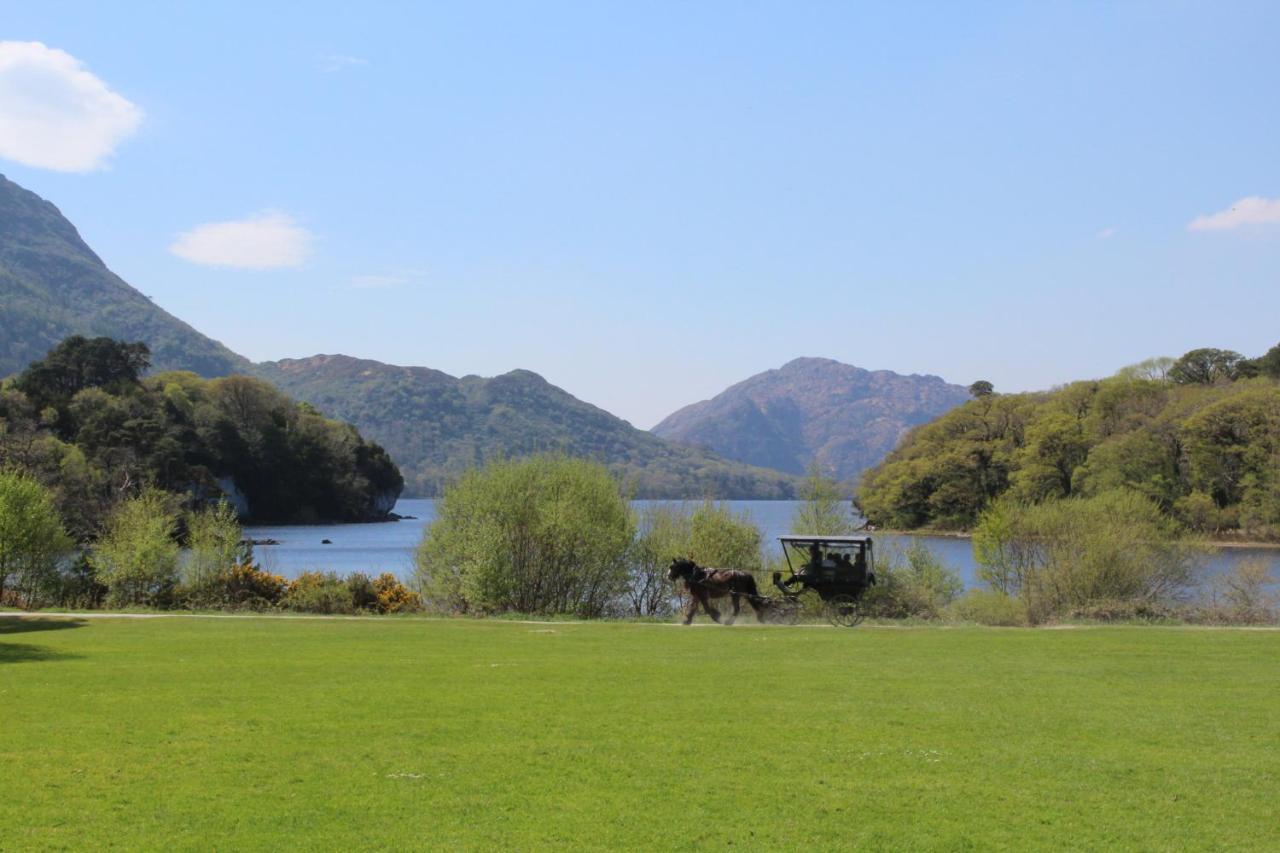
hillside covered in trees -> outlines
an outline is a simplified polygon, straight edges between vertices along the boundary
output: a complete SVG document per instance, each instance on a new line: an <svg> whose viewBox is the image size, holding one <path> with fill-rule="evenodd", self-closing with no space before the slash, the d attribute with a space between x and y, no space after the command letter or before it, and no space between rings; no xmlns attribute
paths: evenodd
<svg viewBox="0 0 1280 853"><path fill-rule="evenodd" d="M155 305L109 269L80 236L74 225L51 203L0 175L0 377L16 373L69 335L106 336L121 340L146 342L154 368L161 370L186 369L208 378L246 370L248 361Z"/></svg>
<svg viewBox="0 0 1280 853"><path fill-rule="evenodd" d="M495 377L457 377L424 367L403 367L336 354L257 364L257 373L296 398L308 402L330 415L355 424L366 434L386 447L404 471L408 495L438 496L446 483L492 459L524 457L547 452L602 462L639 497L667 498L788 499L794 495L796 477L725 459L709 451L664 440L575 397L532 372L520 369Z"/></svg>
<svg viewBox="0 0 1280 853"><path fill-rule="evenodd" d="M912 432L886 460L863 477L855 503L871 523L885 528L969 529L992 500L1005 494L1027 503L1098 494L1122 487L1138 491L1192 530L1205 534L1280 539L1280 349L1279 345L1260 358L1247 359L1232 351L1200 349L1176 359L1154 359L1103 380L1076 382L1046 393L995 394L979 387L976 398Z"/></svg>
<svg viewBox="0 0 1280 853"><path fill-rule="evenodd" d="M354 427L328 419L306 404L295 403L263 380L238 375L208 381L188 372L168 372L145 376L150 357L146 344L71 337L0 387L0 467L26 472L53 489L62 516L77 539L90 538L114 505L144 487L156 487L195 503L227 497L245 518L255 521L294 522L373 520L386 517L404 485L399 471L382 448L363 439Z"/></svg>

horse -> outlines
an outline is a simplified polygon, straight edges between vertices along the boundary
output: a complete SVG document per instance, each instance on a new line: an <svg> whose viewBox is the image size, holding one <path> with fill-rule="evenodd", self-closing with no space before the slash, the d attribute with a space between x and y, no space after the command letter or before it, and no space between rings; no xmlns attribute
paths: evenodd
<svg viewBox="0 0 1280 853"><path fill-rule="evenodd" d="M759 621L764 622L766 603L759 593L754 577L748 572L731 569L701 568L693 560L677 558L673 560L667 574L668 580L675 581L683 580L691 598L683 624L690 625L700 604L711 618L717 623L721 623L720 612L711 604L711 599L722 598L727 595L732 597L732 613L724 624L732 625L740 613L740 598L745 597L754 610Z"/></svg>

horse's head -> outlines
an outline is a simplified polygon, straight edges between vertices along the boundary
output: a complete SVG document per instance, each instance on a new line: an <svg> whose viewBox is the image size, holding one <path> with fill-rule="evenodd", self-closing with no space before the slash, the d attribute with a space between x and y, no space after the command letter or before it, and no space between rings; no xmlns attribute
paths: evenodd
<svg viewBox="0 0 1280 853"><path fill-rule="evenodd" d="M670 566L667 575L668 580L675 581L681 579L688 580L693 574L697 568L696 562L685 558L674 558Z"/></svg>

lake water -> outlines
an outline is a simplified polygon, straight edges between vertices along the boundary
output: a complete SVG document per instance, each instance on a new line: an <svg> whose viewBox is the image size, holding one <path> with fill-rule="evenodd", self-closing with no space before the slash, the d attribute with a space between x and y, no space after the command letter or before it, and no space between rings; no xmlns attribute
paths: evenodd
<svg viewBox="0 0 1280 853"><path fill-rule="evenodd" d="M395 513L412 518L386 523L300 526L262 526L245 528L248 538L277 540L280 544L255 546L255 555L263 568L290 578L306 570L332 571L343 574L359 571L371 575L388 571L404 579L412 573L412 556L427 524L435 517L433 499L403 499L396 504ZM968 587L977 586L976 565L968 539L942 536L873 534L878 559L917 540L922 543L943 563L959 573ZM762 532L768 555L778 554L777 537L790 532L791 520L799 502L791 501L731 501L726 503L736 512L746 513ZM1259 558L1269 562L1274 573L1280 573L1280 549L1223 548L1210 557L1208 568L1211 573L1223 572L1242 560ZM654 503L680 503L636 501L637 508ZM321 544L327 538L332 544Z"/></svg>

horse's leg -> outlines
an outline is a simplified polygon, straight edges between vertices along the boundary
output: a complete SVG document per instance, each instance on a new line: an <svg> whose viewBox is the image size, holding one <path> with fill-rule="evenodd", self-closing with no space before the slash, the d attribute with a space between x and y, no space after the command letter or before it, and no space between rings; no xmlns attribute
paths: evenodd
<svg viewBox="0 0 1280 853"><path fill-rule="evenodd" d="M686 610L685 616L683 624L687 626L691 624L697 611L699 603L698 596L691 591L689 604Z"/></svg>
<svg viewBox="0 0 1280 853"><path fill-rule="evenodd" d="M730 625L734 624L740 612L740 595L737 591L731 592L732 606L732 612L729 618L725 624Z"/></svg>
<svg viewBox="0 0 1280 853"><path fill-rule="evenodd" d="M709 616L717 623L721 623L720 612L712 604L711 596L703 591L701 595L703 607Z"/></svg>

